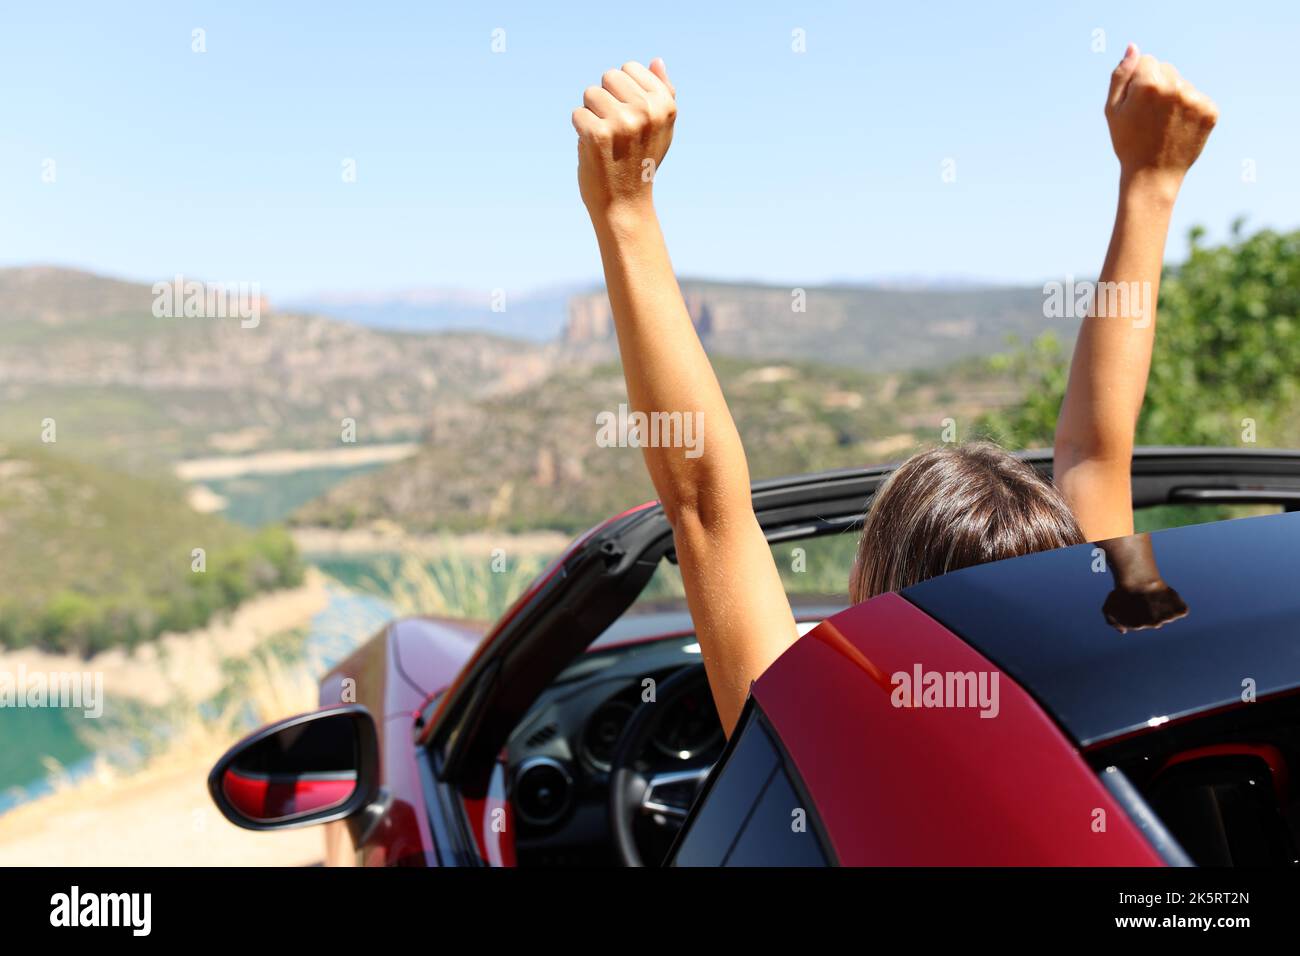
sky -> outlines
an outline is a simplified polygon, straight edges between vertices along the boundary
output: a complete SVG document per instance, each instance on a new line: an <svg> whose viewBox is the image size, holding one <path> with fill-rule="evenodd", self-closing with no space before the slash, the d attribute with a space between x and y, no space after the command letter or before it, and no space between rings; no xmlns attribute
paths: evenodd
<svg viewBox="0 0 1300 956"><path fill-rule="evenodd" d="M662 55L679 92L674 145L656 179L656 200L679 275L796 285L909 277L1028 283L1096 273L1109 235L1118 170L1101 113L1108 77L1128 40L1174 65L1220 105L1221 123L1182 191L1167 254L1182 259L1189 226L1203 224L1215 240L1243 214L1251 228L1300 226L1300 80L1296 65L1300 4L1287 2L731 3L450 3L40 2L0 11L0 265L59 264L150 282L179 273L221 282L257 282L272 301L335 292L382 292L439 287L519 293L598 280L599 257L577 190L572 110L605 69Z"/></svg>

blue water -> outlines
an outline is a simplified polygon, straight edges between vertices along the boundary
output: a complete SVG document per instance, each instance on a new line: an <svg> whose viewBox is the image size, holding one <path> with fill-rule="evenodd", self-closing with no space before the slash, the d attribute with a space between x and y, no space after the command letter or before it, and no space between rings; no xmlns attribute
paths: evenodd
<svg viewBox="0 0 1300 956"><path fill-rule="evenodd" d="M53 788L53 781L48 775L43 758L53 758L63 769L63 775L75 781L92 772L96 757L81 739L77 729L83 719L81 711L48 708L34 709L2 708L0 712L0 815L22 803L49 793ZM322 673L344 658L395 615L393 606L382 598L331 584L328 589L328 603L311 621L301 653ZM105 714L110 717L113 705L111 695L106 695Z"/></svg>

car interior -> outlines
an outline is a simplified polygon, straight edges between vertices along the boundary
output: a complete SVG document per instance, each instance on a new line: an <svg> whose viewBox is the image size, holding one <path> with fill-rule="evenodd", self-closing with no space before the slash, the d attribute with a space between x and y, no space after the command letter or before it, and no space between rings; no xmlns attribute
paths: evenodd
<svg viewBox="0 0 1300 956"><path fill-rule="evenodd" d="M1113 765L1125 773L1190 859L1199 866L1300 866L1300 793L1296 790L1295 771L1300 768L1300 695L1292 694L1246 707L1211 714L1165 728L1161 733L1140 735L1087 753L1088 760L1099 769Z"/></svg>

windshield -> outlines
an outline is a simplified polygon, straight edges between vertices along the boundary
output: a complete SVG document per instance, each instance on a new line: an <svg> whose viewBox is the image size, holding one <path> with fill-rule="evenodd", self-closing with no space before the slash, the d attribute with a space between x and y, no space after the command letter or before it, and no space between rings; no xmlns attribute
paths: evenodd
<svg viewBox="0 0 1300 956"><path fill-rule="evenodd" d="M787 594L795 604L821 603L848 606L848 583L858 543L857 533L848 532L772 544L772 551ZM684 592L680 569L675 563L665 560L660 563L654 575L627 613L641 613L682 606Z"/></svg>
<svg viewBox="0 0 1300 956"><path fill-rule="evenodd" d="M848 584L859 541L856 530L773 544L772 551L786 592L794 604L834 604L849 606ZM1135 513L1136 531L1141 532L1279 512L1280 507L1271 505L1163 505L1138 509ZM681 607L685 599L680 568L666 559L660 563L652 579L627 612L633 614Z"/></svg>

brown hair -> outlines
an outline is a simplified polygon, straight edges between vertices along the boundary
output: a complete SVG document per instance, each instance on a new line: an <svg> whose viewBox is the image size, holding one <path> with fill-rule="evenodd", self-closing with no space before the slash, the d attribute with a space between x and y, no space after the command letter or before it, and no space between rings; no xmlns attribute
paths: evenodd
<svg viewBox="0 0 1300 956"><path fill-rule="evenodd" d="M852 601L859 603L879 594L895 591L946 572L981 563L1076 544L1085 540L1075 517L1060 492L1029 465L990 442L975 442L921 451L902 463L875 493L867 514L850 585Z"/></svg>

